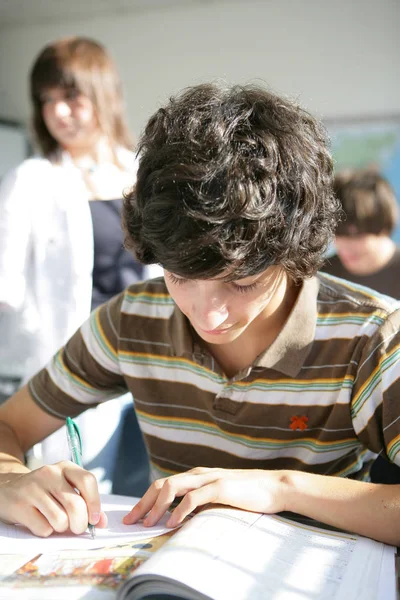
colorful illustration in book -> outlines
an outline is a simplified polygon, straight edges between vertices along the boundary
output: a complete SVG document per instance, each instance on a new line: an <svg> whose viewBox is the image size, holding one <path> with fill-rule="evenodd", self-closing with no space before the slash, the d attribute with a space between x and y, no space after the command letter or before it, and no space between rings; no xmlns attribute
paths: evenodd
<svg viewBox="0 0 400 600"><path fill-rule="evenodd" d="M133 572L169 539L175 533L172 531L164 535L134 542L95 549L81 551L77 550L61 551L37 555L12 574L2 579L1 585L22 588L44 586L83 586L87 585L116 590L131 576Z"/></svg>

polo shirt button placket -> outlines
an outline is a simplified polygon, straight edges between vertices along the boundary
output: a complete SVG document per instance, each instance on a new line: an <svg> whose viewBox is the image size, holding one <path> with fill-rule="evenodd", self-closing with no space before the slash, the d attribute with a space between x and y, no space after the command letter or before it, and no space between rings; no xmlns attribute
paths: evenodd
<svg viewBox="0 0 400 600"><path fill-rule="evenodd" d="M215 397L213 405L214 410L217 410L226 413L232 414L232 415L236 414L240 407L242 403L232 401L231 399L234 393L234 391L231 386L231 381L225 385Z"/></svg>

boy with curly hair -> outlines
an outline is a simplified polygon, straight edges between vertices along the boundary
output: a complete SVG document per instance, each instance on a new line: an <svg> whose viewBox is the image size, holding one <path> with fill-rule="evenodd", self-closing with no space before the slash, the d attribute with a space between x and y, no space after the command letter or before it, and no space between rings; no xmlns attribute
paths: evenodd
<svg viewBox="0 0 400 600"><path fill-rule="evenodd" d="M146 515L145 524L154 525L176 498L182 498L168 522L173 527L197 507L214 501L265 513L288 510L392 544L400 543L399 487L370 484L367 480L371 457L380 452L399 464L400 419L396 401L399 394L400 311L396 302L318 272L340 213L332 189L332 163L322 126L300 107L259 87L205 84L189 88L171 100L150 119L140 142L140 164L136 186L126 197L124 211L126 242L142 262L162 264L166 276L135 285L98 309L45 368L0 409L1 468L0 519L22 523L39 536L55 531L84 532L88 522L100 527L105 523L94 477L67 461L29 472L22 462L25 450L60 426L67 415L74 416L129 389L135 398L135 408L148 450L154 482L124 520L129 525Z"/></svg>

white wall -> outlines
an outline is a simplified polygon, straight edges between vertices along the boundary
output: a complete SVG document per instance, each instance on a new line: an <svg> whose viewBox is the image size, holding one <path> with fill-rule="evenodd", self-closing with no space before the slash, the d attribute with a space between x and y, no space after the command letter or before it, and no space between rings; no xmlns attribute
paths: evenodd
<svg viewBox="0 0 400 600"><path fill-rule="evenodd" d="M11 169L16 166L27 156L28 150L28 146L26 136L24 131L22 128L6 124L7 123L0 123L0 179Z"/></svg>
<svg viewBox="0 0 400 600"><path fill-rule="evenodd" d="M224 78L231 82L265 81L276 91L295 96L312 111L320 116L379 115L400 112L400 79L399 75L400 39L398 28L400 20L400 3L395 0L241 0L237 1L192 4L105 17L35 26L0 29L0 116L27 120L28 111L26 79L29 67L36 54L45 43L60 36L75 34L92 36L105 44L115 57L123 77L130 124L135 134L139 133L149 115L171 94L185 86L214 78Z"/></svg>

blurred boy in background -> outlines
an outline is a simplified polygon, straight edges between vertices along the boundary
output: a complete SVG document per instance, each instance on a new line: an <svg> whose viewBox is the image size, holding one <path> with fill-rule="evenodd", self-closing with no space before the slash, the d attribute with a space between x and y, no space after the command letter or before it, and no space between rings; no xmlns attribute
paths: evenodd
<svg viewBox="0 0 400 600"><path fill-rule="evenodd" d="M334 183L335 192L345 213L336 230L335 241L336 254L328 260L323 270L328 273L374 289L382 293L400 299L400 280L398 276L400 265L400 250L391 238L398 216L396 197L388 181L379 174L368 170L357 170L338 173Z"/></svg>
<svg viewBox="0 0 400 600"><path fill-rule="evenodd" d="M398 216L398 209L395 194L388 181L378 173L370 170L356 170L340 172L335 179L334 188L345 215L336 229L335 242L336 254L327 261L322 270L330 274L376 290L381 293L400 299L400 249L391 238ZM371 468L371 480L377 483L400 483L400 468L379 456Z"/></svg>

